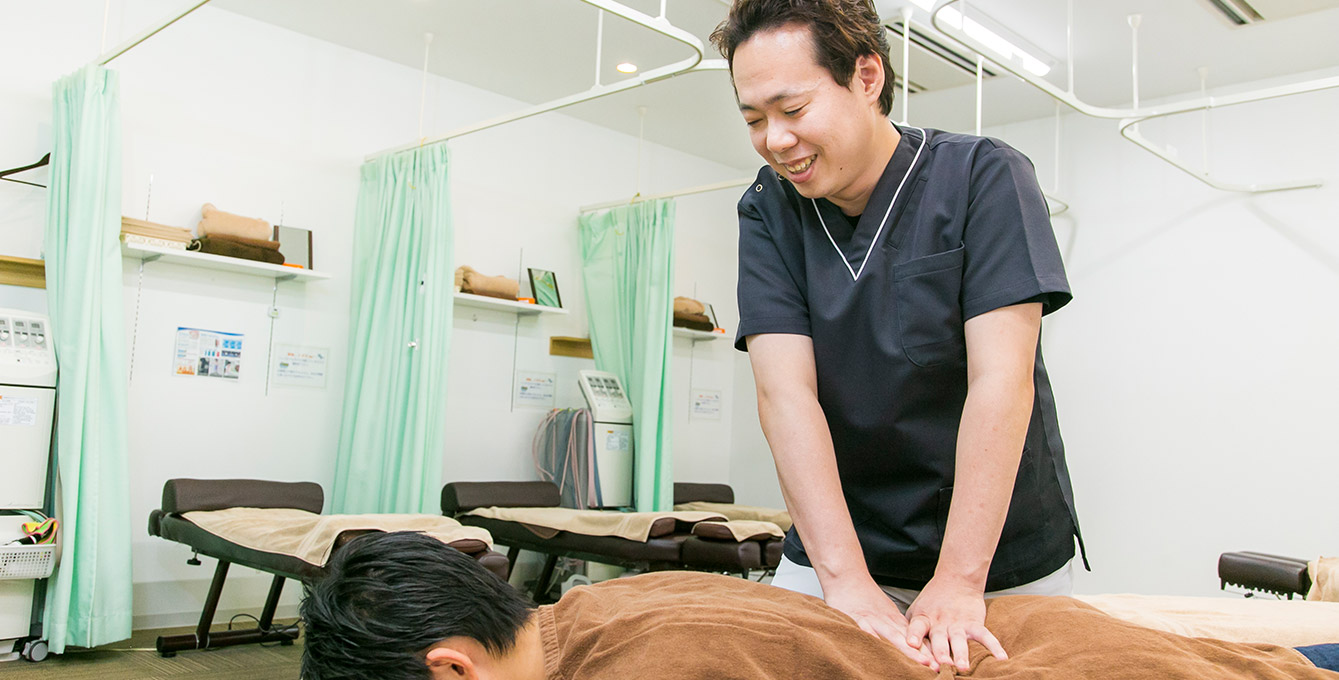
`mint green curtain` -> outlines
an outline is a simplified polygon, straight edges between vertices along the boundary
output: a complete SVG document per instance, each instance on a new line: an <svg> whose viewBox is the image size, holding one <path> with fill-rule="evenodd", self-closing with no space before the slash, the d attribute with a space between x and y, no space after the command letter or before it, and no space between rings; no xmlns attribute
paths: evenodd
<svg viewBox="0 0 1339 680"><path fill-rule="evenodd" d="M121 130L118 74L100 67L89 66L56 82L53 88L52 146L44 247L49 312L60 371L55 438L61 487L61 560L48 591L44 628L53 652L62 653L67 646L91 647L128 638L131 633L132 586L126 403L127 397L127 357L124 339L121 259L118 241L121 211Z"/></svg>
<svg viewBox="0 0 1339 680"><path fill-rule="evenodd" d="M581 255L592 345L597 368L620 376L634 409L634 501L637 511L665 511L673 508L673 487L671 387L672 282L675 203L657 199L580 217Z"/></svg>
<svg viewBox="0 0 1339 680"><path fill-rule="evenodd" d="M355 224L348 369L331 510L338 513L438 513L445 439L446 377L454 292L453 233L448 187L448 152L439 144L388 156L363 164Z"/></svg>

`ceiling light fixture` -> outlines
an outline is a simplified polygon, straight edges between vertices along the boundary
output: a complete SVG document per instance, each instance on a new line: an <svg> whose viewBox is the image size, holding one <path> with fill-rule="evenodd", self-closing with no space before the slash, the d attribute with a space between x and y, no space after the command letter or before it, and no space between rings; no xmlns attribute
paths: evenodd
<svg viewBox="0 0 1339 680"><path fill-rule="evenodd" d="M617 65L616 68L619 72L627 74L637 73L638 68L636 65L630 62L622 62Z"/></svg>
<svg viewBox="0 0 1339 680"><path fill-rule="evenodd" d="M941 12L942 18L948 25L958 29L980 42L1005 60L1011 60L1021 64L1024 69L1038 76L1046 76L1052 68L1045 61L1033 55L979 22L971 18L965 18L960 10L949 6ZM935 0L911 0L914 5L928 12L932 12L936 4Z"/></svg>

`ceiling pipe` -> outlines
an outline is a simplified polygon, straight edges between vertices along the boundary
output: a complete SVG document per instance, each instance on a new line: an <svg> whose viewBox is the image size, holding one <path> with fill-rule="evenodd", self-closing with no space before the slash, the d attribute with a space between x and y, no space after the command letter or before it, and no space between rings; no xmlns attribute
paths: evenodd
<svg viewBox="0 0 1339 680"><path fill-rule="evenodd" d="M1226 191L1257 193L1319 187L1324 183L1319 179L1247 184L1221 181L1184 164L1167 149L1142 136L1136 128L1139 122L1190 112L1243 104L1339 87L1339 76L1320 78L1287 85L1259 89L1233 95L1217 97L1205 96L1160 105L1125 109L1095 106L1037 76L1017 67L1008 60L994 62L1002 68L1056 100L1085 115L1096 118L1117 120L1123 137L1207 185ZM940 19L940 12L962 0L939 0L931 13L931 24L938 31L979 54L990 54L990 49L962 31L953 28Z"/></svg>

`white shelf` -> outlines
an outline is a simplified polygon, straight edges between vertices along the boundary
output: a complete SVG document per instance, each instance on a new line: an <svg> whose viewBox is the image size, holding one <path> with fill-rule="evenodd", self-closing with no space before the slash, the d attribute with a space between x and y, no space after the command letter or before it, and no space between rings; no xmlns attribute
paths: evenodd
<svg viewBox="0 0 1339 680"><path fill-rule="evenodd" d="M555 314L564 315L568 314L568 310L540 305L466 293L456 292L455 297L455 303L462 306L506 312L529 316L544 314Z"/></svg>
<svg viewBox="0 0 1339 680"><path fill-rule="evenodd" d="M680 327L672 327L673 336L688 338L694 341L708 341L726 338L728 334L722 333L696 330Z"/></svg>
<svg viewBox="0 0 1339 680"><path fill-rule="evenodd" d="M147 262L160 260L171 263L283 280L322 280L331 278L330 274L304 269L211 254L180 250L140 244L131 244L122 242L121 247L123 256Z"/></svg>

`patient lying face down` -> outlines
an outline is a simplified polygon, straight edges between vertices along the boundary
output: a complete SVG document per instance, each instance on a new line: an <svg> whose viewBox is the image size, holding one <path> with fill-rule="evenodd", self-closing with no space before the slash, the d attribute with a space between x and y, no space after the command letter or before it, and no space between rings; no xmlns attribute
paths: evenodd
<svg viewBox="0 0 1339 680"><path fill-rule="evenodd" d="M402 532L361 536L337 553L324 580L309 588L301 609L306 635L302 675L308 680L404 679L503 680L747 680L936 678L935 672L914 662L887 643L862 631L846 616L811 597L732 577L680 572L654 573L572 590L555 605L534 608L518 592L466 556L422 534ZM987 624L1012 656L1000 661L974 643L969 678L1098 678L1339 679L1339 675L1319 669L1296 650L1265 645L1246 645L1182 637L1126 624L1069 598L1003 597L989 602ZM945 664L939 677L952 677L955 668Z"/></svg>

